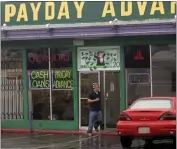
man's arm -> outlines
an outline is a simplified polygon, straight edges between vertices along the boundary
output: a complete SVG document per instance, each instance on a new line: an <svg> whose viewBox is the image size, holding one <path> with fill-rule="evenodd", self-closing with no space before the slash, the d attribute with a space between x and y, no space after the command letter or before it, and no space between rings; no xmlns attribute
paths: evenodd
<svg viewBox="0 0 177 149"><path fill-rule="evenodd" d="M89 103L93 103L99 101L99 98L92 100L88 98L87 102Z"/></svg>

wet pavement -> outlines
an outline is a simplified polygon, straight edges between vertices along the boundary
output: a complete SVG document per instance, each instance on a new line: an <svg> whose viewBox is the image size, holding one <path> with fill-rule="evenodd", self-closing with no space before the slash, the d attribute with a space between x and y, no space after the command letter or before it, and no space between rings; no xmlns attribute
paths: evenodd
<svg viewBox="0 0 177 149"><path fill-rule="evenodd" d="M91 137L89 137L86 135L71 135L73 134L67 135L69 134L65 135L43 134L22 134L6 133L2 133L1 137L1 147L5 149L9 148L28 149L122 149L118 136L107 136L95 135ZM135 140L132 145L131 149L172 149L176 147L173 147L170 141L166 142L158 142L155 144L151 146L147 145L144 145L144 141L139 140Z"/></svg>

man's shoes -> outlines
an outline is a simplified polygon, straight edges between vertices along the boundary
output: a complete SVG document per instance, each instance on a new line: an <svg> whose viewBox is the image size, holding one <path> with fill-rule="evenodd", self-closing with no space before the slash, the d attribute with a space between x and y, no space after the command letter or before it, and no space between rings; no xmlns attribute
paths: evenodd
<svg viewBox="0 0 177 149"><path fill-rule="evenodd" d="M87 133L90 138L92 135L92 133Z"/></svg>
<svg viewBox="0 0 177 149"><path fill-rule="evenodd" d="M99 132L98 126L94 126L96 132Z"/></svg>

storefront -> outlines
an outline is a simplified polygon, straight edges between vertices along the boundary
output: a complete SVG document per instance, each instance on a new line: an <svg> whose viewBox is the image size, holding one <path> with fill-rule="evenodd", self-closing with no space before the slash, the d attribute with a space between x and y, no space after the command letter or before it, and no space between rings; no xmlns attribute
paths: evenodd
<svg viewBox="0 0 177 149"><path fill-rule="evenodd" d="M1 63L2 67L2 87L1 91L2 97L2 129L43 130L74 130L85 129L88 124L88 115L89 107L86 102L89 91L91 92L93 83L99 83L101 88L103 117L104 124L101 129L108 130L114 128L120 111L124 110L129 105L127 104L139 97L148 96L173 96L176 92L176 57L175 53L176 45L176 22L174 18L176 2L150 2L146 3L132 2L33 2L17 3L3 2L2 7L4 14L2 18L2 59ZM96 10L90 13L89 8ZM89 16L84 15L89 12ZM124 8L128 6L129 10ZM145 20L149 18L153 20Z"/></svg>
<svg viewBox="0 0 177 149"><path fill-rule="evenodd" d="M155 44L151 45L135 46L126 47L125 52L125 64L126 88L126 93L127 105L132 102L136 99L141 97L150 96L176 96L176 44Z"/></svg>

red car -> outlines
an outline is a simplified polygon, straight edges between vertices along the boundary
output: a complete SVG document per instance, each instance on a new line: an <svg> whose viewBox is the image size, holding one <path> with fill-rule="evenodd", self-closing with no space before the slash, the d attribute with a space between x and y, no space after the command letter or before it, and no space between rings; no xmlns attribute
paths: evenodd
<svg viewBox="0 0 177 149"><path fill-rule="evenodd" d="M152 143L154 139L155 140L166 139L171 139L173 140L173 144L176 144L176 98L174 97L147 97L145 98L141 98L132 103L129 108L121 113L119 117L119 120L116 126L116 129L120 138L121 143L123 147L130 147L132 143L132 142L135 138L139 138L144 140L148 143Z"/></svg>

